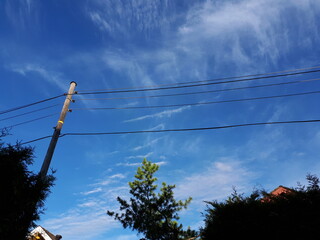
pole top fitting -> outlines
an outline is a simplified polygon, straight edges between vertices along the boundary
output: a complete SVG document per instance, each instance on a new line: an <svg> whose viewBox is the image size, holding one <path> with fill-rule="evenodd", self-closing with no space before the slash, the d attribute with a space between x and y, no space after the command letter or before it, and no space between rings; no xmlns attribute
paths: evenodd
<svg viewBox="0 0 320 240"><path fill-rule="evenodd" d="M71 81L70 84L74 83L77 87L77 83L75 81Z"/></svg>

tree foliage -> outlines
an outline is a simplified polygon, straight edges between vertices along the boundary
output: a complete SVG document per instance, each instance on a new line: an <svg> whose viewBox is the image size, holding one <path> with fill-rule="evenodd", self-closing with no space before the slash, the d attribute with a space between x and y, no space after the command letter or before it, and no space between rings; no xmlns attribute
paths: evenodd
<svg viewBox="0 0 320 240"><path fill-rule="evenodd" d="M195 232L189 229L184 232L182 225L178 223L179 217L178 212L187 207L187 206L191 201L191 197L184 201L175 201L173 190L176 185L168 185L163 182L159 192L156 191L158 187L155 183L158 179L154 177L154 173L159 169L159 166L144 159L141 167L138 168L134 181L129 183L131 197L129 202L119 197L116 199L120 204L120 213L108 211L107 214L117 220L120 221L124 228L131 228L132 230L136 230L144 235L146 239L153 240L169 240L184 239L187 237L195 235Z"/></svg>
<svg viewBox="0 0 320 240"><path fill-rule="evenodd" d="M207 202L207 207L205 217L205 225L201 232L202 240L239 238L248 239L270 238L279 239L318 239L320 235L320 197L319 178L313 175L307 175L308 186L299 186L289 192L276 195L269 194L262 190L255 190L250 196L244 197L243 194L239 194L235 191L225 202L219 202L215 201Z"/></svg>
<svg viewBox="0 0 320 240"><path fill-rule="evenodd" d="M25 239L31 228L35 226L34 221L38 220L41 213L43 213L44 207L44 201L50 191L50 187L53 185L54 179L53 175L49 175L45 178L41 178L36 174L28 170L28 166L32 165L34 156L33 154L34 150L30 147L23 147L18 144L16 145L6 145L2 142L0 142L0 189L1 193L0 216L0 239Z"/></svg>

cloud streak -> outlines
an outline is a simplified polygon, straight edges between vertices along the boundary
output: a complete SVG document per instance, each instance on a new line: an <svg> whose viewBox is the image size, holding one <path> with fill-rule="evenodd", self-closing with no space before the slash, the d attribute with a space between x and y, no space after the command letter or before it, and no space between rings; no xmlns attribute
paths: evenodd
<svg viewBox="0 0 320 240"><path fill-rule="evenodd" d="M134 163L118 163L117 166L133 167L137 167L141 166L142 163L141 162L138 162ZM168 163L165 161L160 161L158 162L153 162L156 164L160 166L166 165Z"/></svg>
<svg viewBox="0 0 320 240"><path fill-rule="evenodd" d="M104 211L89 211L83 212L83 208L79 210L73 209L66 213L61 215L57 218L49 219L43 222L43 225L51 231L61 235L67 239L80 239L87 240L92 239L112 229L119 227L119 226L116 222L106 215ZM86 205L92 209L92 206Z"/></svg>
<svg viewBox="0 0 320 240"><path fill-rule="evenodd" d="M65 212L55 217L44 220L41 224L55 233L63 236L63 238L70 239L79 239L88 240L106 234L108 237L108 232L121 227L120 224L115 221L105 213L108 210L113 210L117 209L118 204L116 200L116 196L126 196L128 192L128 186L118 182L126 176L121 173L117 173L106 177L104 180L97 179L97 183L90 184L89 186L100 186L85 192L80 192L80 194L76 194L76 196L80 196L77 200L79 203ZM111 181L107 184L103 184L103 182L108 180ZM126 236L124 233L124 240ZM118 239L121 239L120 235Z"/></svg>
<svg viewBox="0 0 320 240"><path fill-rule="evenodd" d="M96 188L92 190L85 192L81 192L82 195L90 195L96 193L98 193L102 191L102 188L98 187L100 188Z"/></svg>
<svg viewBox="0 0 320 240"><path fill-rule="evenodd" d="M88 10L87 14L90 20L102 31L113 36L129 38L131 35L142 34L146 37L148 37L157 31L164 31L171 25L169 25L175 18L175 14L174 4L167 0L159 1L151 1L139 0L131 2L113 0L107 1L95 0Z"/></svg>
<svg viewBox="0 0 320 240"><path fill-rule="evenodd" d="M146 144L138 146L133 148L134 151L137 151L145 148L150 147L155 144L161 139L163 138L157 138L152 140L151 140L146 143Z"/></svg>
<svg viewBox="0 0 320 240"><path fill-rule="evenodd" d="M54 84L61 89L61 90L66 91L66 85L64 80L62 79L61 74L58 73L53 71L49 71L45 68L36 64L24 64L26 65L11 67L11 69L12 71L20 74L24 76L25 76L29 73L36 73L40 75L43 79L52 84Z"/></svg>
<svg viewBox="0 0 320 240"><path fill-rule="evenodd" d="M173 31L167 31L162 37L168 40L164 46L157 46L151 49L142 51L137 48L127 52L108 50L104 53L104 60L107 66L120 73L126 73L133 83L152 84L157 77L161 75L163 81L175 82L179 79L204 79L214 77L217 73L228 71L228 74L244 74L250 72L264 71L278 65L280 61L291 66L300 65L300 61L285 63L286 57L294 47L295 51L308 50L311 58L313 56L311 51L320 39L320 31L318 30L316 17L320 10L320 4L314 0L299 1L255 0L244 0L240 1L205 1L205 3L198 3L196 7L190 8L184 21ZM292 9L293 16L286 16L288 9ZM279 26L285 26L286 32ZM121 11L125 11L119 6Z"/></svg>
<svg viewBox="0 0 320 240"><path fill-rule="evenodd" d="M229 195L232 189L232 186L236 186L240 190L244 189L248 186L254 175L251 171L241 164L239 161L227 158L222 158L208 166L205 170L192 174L189 176L184 178L181 182L177 183L176 195L180 198L193 197L195 203L198 204L203 205L203 201L210 201L224 198Z"/></svg>
<svg viewBox="0 0 320 240"><path fill-rule="evenodd" d="M39 15L39 10L37 1L31 0L21 0L13 2L9 0L4 0L2 4L4 5L4 8L6 16L9 21L8 21L14 28L17 32L22 31L28 31L30 34L35 27L39 27L40 20Z"/></svg>
<svg viewBox="0 0 320 240"><path fill-rule="evenodd" d="M189 11L186 22L179 28L178 37L178 41L183 51L194 53L200 53L199 58L210 56L214 58L214 66L217 70L227 63L237 67L253 66L257 67L257 63L263 64L268 62L276 65L280 58L288 53L292 47L301 48L301 43L309 42L315 44L319 38L319 32L312 30L317 22L315 16L320 7L319 2L311 0L301 1L253 0L242 1L224 1L220 3L216 3L213 1L206 1L203 5L198 8L194 8ZM288 18L284 17L289 9L294 9L294 15ZM306 27L304 22L308 22L310 27ZM278 26L286 26L285 31ZM311 35L307 32L314 31Z"/></svg>
<svg viewBox="0 0 320 240"><path fill-rule="evenodd" d="M186 106L182 107L170 110L165 110L157 113L145 115L140 117L135 118L123 121L127 123L130 122L134 122L143 120L147 119L160 118L170 117L175 114L178 113L180 113L188 109L190 109L190 106Z"/></svg>
<svg viewBox="0 0 320 240"><path fill-rule="evenodd" d="M150 157L153 153L154 152L150 152L144 155L134 155L126 157L126 159L142 159Z"/></svg>

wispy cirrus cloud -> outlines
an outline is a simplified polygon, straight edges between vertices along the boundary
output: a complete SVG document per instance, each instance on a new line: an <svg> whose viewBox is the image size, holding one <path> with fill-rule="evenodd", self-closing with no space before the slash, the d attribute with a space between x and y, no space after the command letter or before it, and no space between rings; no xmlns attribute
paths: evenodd
<svg viewBox="0 0 320 240"><path fill-rule="evenodd" d="M105 213L98 214L96 213L87 214L73 213L68 213L68 214L60 216L59 219L52 219L44 222L47 228L54 232L61 234L65 238L70 238L68 239L76 238L87 239L91 239L106 231L116 227L115 223L107 217Z"/></svg>
<svg viewBox="0 0 320 240"><path fill-rule="evenodd" d="M111 179L121 179L125 178L125 175L120 173L116 174L115 174L109 177Z"/></svg>
<svg viewBox="0 0 320 240"><path fill-rule="evenodd" d="M140 162L135 162L133 163L128 162L124 163L118 163L117 166L133 167L137 167L142 165L142 163ZM160 166L162 166L168 164L168 162L166 161L160 161L156 162L153 162L156 164Z"/></svg>
<svg viewBox="0 0 320 240"><path fill-rule="evenodd" d="M140 117L135 118L123 121L126 122L132 122L139 121L147 119L170 117L175 114L178 113L180 113L188 109L190 109L190 106L186 106L178 108L175 109L165 110L157 113L145 115Z"/></svg>
<svg viewBox="0 0 320 240"><path fill-rule="evenodd" d="M142 85L154 85L155 83L151 76L148 67L150 65L146 64L148 56L139 56L139 53L130 53L119 50L105 50L100 57L104 63L106 67L111 69L119 74L126 76L128 85L128 79L135 87L137 84Z"/></svg>
<svg viewBox="0 0 320 240"><path fill-rule="evenodd" d="M257 67L257 60L264 68L268 64L277 64L281 57L285 56L294 45L297 48L303 48L313 46L319 39L319 31L314 32L314 27L317 21L315 16L320 12L320 6L319 2L314 0L300 1L254 0L245 0L241 1L225 1L218 3L214 1L208 1L196 8L190 9L185 23L180 26L178 34L178 40L180 48L187 53L199 53L199 60L211 56L213 62L212 66L217 70L227 63L237 67L249 67L253 66ZM304 22L308 22L310 24L307 28ZM294 10L288 15L288 9ZM280 26L285 26L286 31L279 27Z"/></svg>
<svg viewBox="0 0 320 240"><path fill-rule="evenodd" d="M160 140L163 138L156 138L152 140L148 140L146 144L145 142L145 144L134 147L133 150L136 151L149 147L155 144Z"/></svg>
<svg viewBox="0 0 320 240"><path fill-rule="evenodd" d="M150 157L152 154L153 156L153 152L149 152L143 155L132 155L125 158L127 159L142 159Z"/></svg>
<svg viewBox="0 0 320 240"><path fill-rule="evenodd" d="M55 218L47 219L41 224L47 227L50 231L63 236L63 238L69 239L73 239L77 238L87 240L92 239L96 237L113 229L120 227L113 219L107 216L105 207L107 206L107 202L102 202L96 203L96 201L91 201L78 206L78 208L71 209Z"/></svg>
<svg viewBox="0 0 320 240"><path fill-rule="evenodd" d="M106 214L107 210L113 211L118 208L118 203L116 200L117 196L125 197L128 193L128 187L126 183L119 182L126 177L123 173L117 173L105 176L103 179L97 179L93 180L94 183L88 185L91 189L87 191L80 192L74 196L78 196L77 200L78 204L75 206L70 208L65 212L57 216L48 218L40 223L54 233L59 234L68 239L73 239L77 238L87 240L95 238L96 236L100 236L109 232L121 227L119 223L118 223ZM126 233L123 234L124 240L127 236ZM105 184L106 180L109 183Z"/></svg>
<svg viewBox="0 0 320 240"><path fill-rule="evenodd" d="M126 178L126 175L121 173L116 173L118 174L108 175L101 179L97 179L95 183L89 185L95 187L93 190L87 191L90 193L102 192L102 187L104 187L111 184L118 183L119 183L119 180ZM85 194L83 195L87 195L89 194ZM85 193L87 193L86 191Z"/></svg>
<svg viewBox="0 0 320 240"><path fill-rule="evenodd" d="M285 63L286 58L292 49L310 51L310 61L315 58L313 50L320 38L320 30L318 30L316 17L320 11L320 3L315 0L298 1L256 0L244 0L240 1L212 1L198 2L196 6L188 9L185 19L179 22L176 29L162 33L161 36L166 44L142 51L137 48L130 51L122 51L110 49L103 53L103 58L107 66L118 72L125 73L134 84L153 84L158 76L163 76L162 80L168 82L174 82L178 79L204 79L215 76L219 72L228 70L228 75L250 72L264 71L280 64L290 64L290 67L303 64L299 59L295 62ZM117 8L119 12L126 12L121 3ZM100 12L100 18L107 19L108 14ZM293 10L288 13L288 9Z"/></svg>
<svg viewBox="0 0 320 240"><path fill-rule="evenodd" d="M195 204L203 205L203 201L210 201L224 198L229 195L232 189L231 186L236 186L240 190L246 189L252 180L254 176L253 172L252 172L239 161L237 160L226 158L220 158L215 162L210 165L205 169L203 171L192 174L182 179L181 182L177 183L176 196L180 198L193 197Z"/></svg>
<svg viewBox="0 0 320 240"><path fill-rule="evenodd" d="M111 26L110 25L102 15L101 17L101 14L97 12L89 12L88 14L93 22L98 26L100 30L105 31L111 32L112 30Z"/></svg>
<svg viewBox="0 0 320 240"><path fill-rule="evenodd" d="M159 31L165 31L176 18L174 4L167 0L161 1L151 1L139 0L132 2L112 0L108 1L96 0L87 8L87 14L89 18L100 30L113 35L124 37L130 37L130 35L141 34L148 37L154 32Z"/></svg>
<svg viewBox="0 0 320 240"><path fill-rule="evenodd" d="M13 26L16 31L31 31L36 27L38 27L40 23L39 19L40 13L37 1L33 0L21 0L13 2L9 0L4 0L4 7L6 16L9 21L8 22Z"/></svg>
<svg viewBox="0 0 320 240"><path fill-rule="evenodd" d="M64 91L66 91L66 83L69 83L62 78L62 74L57 72L48 70L44 67L37 64L24 64L20 65L15 65L8 67L11 71L21 74L21 75L25 76L29 73L34 73L38 74L45 80L50 83L55 85L59 88Z"/></svg>
<svg viewBox="0 0 320 240"><path fill-rule="evenodd" d="M81 192L82 195L90 195L96 193L98 193L102 191L102 188L98 187L100 188L96 188L92 190L84 192Z"/></svg>
<svg viewBox="0 0 320 240"><path fill-rule="evenodd" d="M71 81L64 76L64 74L58 71L52 70L39 64L12 64L14 65L5 66L11 71L17 73L26 77L27 78L29 78L28 74L38 74L42 79L48 83L53 85L60 89L63 92L67 92L68 88L68 84L69 85ZM85 101L84 100L83 104L88 107L92 104ZM80 99L84 99L84 96L80 95L76 96Z"/></svg>

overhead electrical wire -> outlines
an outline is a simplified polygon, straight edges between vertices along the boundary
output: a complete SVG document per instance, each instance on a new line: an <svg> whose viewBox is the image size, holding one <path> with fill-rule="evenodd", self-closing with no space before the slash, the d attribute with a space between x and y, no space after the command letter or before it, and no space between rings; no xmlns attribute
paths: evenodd
<svg viewBox="0 0 320 240"><path fill-rule="evenodd" d="M236 90L240 90L257 88L284 85L294 84L311 82L320 80L320 77L315 79L300 80L294 81L277 83L258 85L250 86L220 89L202 91L190 92L179 93L169 94L152 95L142 96L121 97L101 98L77 98L76 100L82 101L99 100L113 100L128 99L132 99L153 98L166 97L181 96L188 95L203 94L221 92Z"/></svg>
<svg viewBox="0 0 320 240"><path fill-rule="evenodd" d="M86 94L98 94L115 93L132 92L151 91L162 90L182 88L193 87L204 86L208 85L228 83L237 82L249 81L268 78L272 78L284 76L290 76L309 73L320 72L320 66L313 67L303 68L297 69L280 71L276 72L260 74L247 75L243 76L234 77L218 78L209 80L197 81L188 82L184 82L169 84L155 85L158 86L162 86L183 85L185 84L205 82L204 84L195 84L183 86L164 87L156 88L149 88L150 86L138 89L134 88L119 88L120 89L126 89L128 90L114 91L110 91L113 89L108 89L108 91L99 92L87 91L76 92L75 94L83 95ZM66 93L56 96L28 104L0 111L0 115L15 111L32 106L38 104L58 98L66 95ZM210 83L212 81L226 80L228 79L237 79L232 81L224 81ZM281 75L264 76L267 75L276 74L280 73L284 73L286 72L293 72L293 73L279 74ZM263 77L258 77L243 79L238 79L239 78L251 77L253 76L261 76ZM299 72L294 72L292 71L301 71ZM318 69L316 70L310 70L312 69ZM310 71L304 71L308 69Z"/></svg>
<svg viewBox="0 0 320 240"><path fill-rule="evenodd" d="M52 114L47 115L40 117L36 118L26 121L22 122L12 125L0 128L3 129L10 129L17 126L22 125L36 121L50 117L57 115L59 113L54 113Z"/></svg>
<svg viewBox="0 0 320 240"><path fill-rule="evenodd" d="M227 100L213 101L207 102L187 103L180 104L164 105L144 106L123 107L107 107L87 108L74 108L70 109L70 111L79 110L126 110L130 109L130 110L135 109L139 109L160 108L175 107L192 106L203 105L214 104L227 103L234 102L249 101L267 99L277 98L288 97L299 96L312 94L316 94L320 93L320 91L313 91L309 92L296 93L288 94L278 95L259 97L249 98L235 99Z"/></svg>
<svg viewBox="0 0 320 240"><path fill-rule="evenodd" d="M262 122L251 123L237 124L231 125L215 126L196 128L191 128L173 129L151 130L141 130L131 131L109 132L86 132L80 133L82 132L67 133L61 134L60 137L71 136L85 136L108 135L120 135L131 134L152 133L175 132L199 131L225 129L232 128L245 127L254 126L271 125L292 124L315 123L320 122L320 119L311 119L309 120L300 120L284 121ZM20 145L27 144L41 140L51 137L52 136L45 136L40 138L39 138L29 141L22 143Z"/></svg>
<svg viewBox="0 0 320 240"><path fill-rule="evenodd" d="M154 91L188 88L222 84L234 83L273 78L292 76L320 72L320 66L304 68L259 74L254 74L242 76L234 77L217 78L208 80L196 81L182 82L149 86L125 88L103 89L78 91L73 94L85 95L96 94L123 93L137 92ZM275 98L298 96L303 95L320 93L320 91L309 92L288 94L271 96L237 99L226 100L206 102L190 103L167 105L145 106L96 108L75 108L71 110L101 110L124 109L160 108L165 107L190 106L221 103L245 101ZM59 136L62 137L70 135L95 135L118 134L141 133L164 132L192 131L201 130L208 130L228 128L247 126L251 126L273 124L304 123L313 122L320 122L320 120L314 120L291 121L277 122L254 123L233 125L201 128L179 129L151 130L147 130L123 132L91 133L66 133ZM203 91L156 95L116 98L104 98L107 99L117 99L140 98L165 97L174 96L206 93L227 91L254 88L265 87L315 81L319 81L320 79L311 79L307 80L299 80L287 82L267 84L251 86L220 89ZM58 98L67 95L65 94L61 94L56 96L16 107L0 111L0 115L19 110ZM0 119L2 121L44 110L58 105L58 104L42 108L5 118ZM56 115L57 113L44 116L15 124L4 128L9 128L33 122ZM25 144L37 141L51 137L50 135L36 139L22 144ZM79 99L82 100L90 100L88 99Z"/></svg>
<svg viewBox="0 0 320 240"><path fill-rule="evenodd" d="M320 119L313 119L311 120L305 120L283 121L265 122L249 123L241 124L229 125L217 126L209 127L195 128L173 129L151 130L126 131L120 132L98 132L76 133L65 133L61 135L60 136L60 137L69 136L77 136L108 135L130 134L145 133L150 133L171 132L176 132L195 131L212 130L223 129L241 127L253 126L266 125L284 124L305 123L309 123L320 122Z"/></svg>
<svg viewBox="0 0 320 240"><path fill-rule="evenodd" d="M12 108L6 110L0 111L0 115L8 113L14 111L29 107L35 105L45 102L53 100L63 96L65 96L65 94L60 94L62 95L58 95L54 97L44 99L39 101L24 105Z"/></svg>
<svg viewBox="0 0 320 240"><path fill-rule="evenodd" d="M253 78L237 79L240 77L234 77L230 78L236 80L225 81L221 81L219 80L224 80L227 78L220 78L208 80L200 81L195 82L197 83L198 84L194 84L179 86L171 86L164 85L148 86L137 88L138 87L130 88L120 88L120 90L114 89L116 90L104 89L93 91L87 90L77 91L76 94L81 95L97 94L122 93L131 92L152 91L163 90L176 89L192 87L196 87L212 85L231 83L249 81L272 78L298 75L310 73L320 72L320 69L316 69L318 70L313 70L300 72L288 73L268 76L252 77ZM177 83L173 85L177 85L186 84L186 83ZM101 91L103 90L108 90L106 91ZM162 86L166 86L167 87L162 87Z"/></svg>
<svg viewBox="0 0 320 240"><path fill-rule="evenodd" d="M100 89L82 90L81 92L101 91L108 90L119 90L130 89L143 88L147 88L145 87L151 88L163 86L169 86L178 85L191 84L195 83L206 82L222 80L226 80L242 78L253 77L269 75L282 73L291 72L303 71L308 70L320 68L320 66L316 66L312 67L302 68L287 70L279 71L267 73L258 74L254 74L238 76L228 77L218 78L207 80L191 81L185 82L171 83L165 84L161 84L145 86L141 86L122 88L116 88ZM309 73L309 71L305 72L302 73ZM312 72L314 71L310 71L310 73ZM315 71L318 72L318 70Z"/></svg>
<svg viewBox="0 0 320 240"><path fill-rule="evenodd" d="M37 112L47 109L52 108L61 104L54 104L56 105L52 105L47 107L42 108L27 112L20 114L5 118L0 119L0 121L8 120L11 119L26 115Z"/></svg>
<svg viewBox="0 0 320 240"><path fill-rule="evenodd" d="M18 143L19 145L23 145L38 141L48 138L52 137L52 135L48 135L48 136L41 137L36 139L31 140L26 142Z"/></svg>

